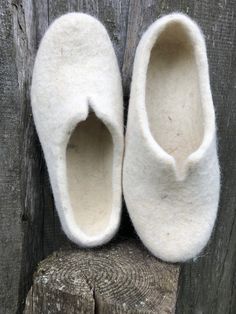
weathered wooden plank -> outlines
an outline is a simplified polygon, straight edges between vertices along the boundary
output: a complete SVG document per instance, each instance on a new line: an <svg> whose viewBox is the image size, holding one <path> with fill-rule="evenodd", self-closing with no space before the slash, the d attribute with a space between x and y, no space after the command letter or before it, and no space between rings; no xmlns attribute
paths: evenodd
<svg viewBox="0 0 236 314"><path fill-rule="evenodd" d="M173 313L175 306L178 281L179 267L160 262L152 256L139 244L133 241L123 239L101 249L91 250L82 250L63 252L57 253L40 263L38 270L34 277L34 283L27 297L25 314L58 313L96 313L100 314L123 313L151 313L156 314Z"/></svg>
<svg viewBox="0 0 236 314"><path fill-rule="evenodd" d="M15 49L15 44L13 40L14 34L14 21L12 21L11 6L10 8L7 1L2 1L0 7L0 309L3 308L5 313L14 313L17 307L18 297L18 285L20 280L21 246L22 240L21 227L21 208L20 185L20 161L18 157L21 151L20 144L20 126L19 124L21 112L19 101L19 91L18 72L17 65L15 61L16 54Z"/></svg>
<svg viewBox="0 0 236 314"><path fill-rule="evenodd" d="M206 36L210 68L210 73L214 104L216 108L219 142L219 153L222 179L221 196L218 219L216 227L210 244L207 248L195 262L185 265L182 270L177 313L207 313L211 314L232 313L236 313L236 296L235 292L236 266L236 195L235 191L236 171L236 147L235 145L236 127L236 21L235 17L236 11L236 5L235 1L205 1L197 2L196 0L192 13L193 17L200 23Z"/></svg>
<svg viewBox="0 0 236 314"><path fill-rule="evenodd" d="M30 106L30 101L29 88L35 51L36 51L35 42L35 32L33 16L33 10L32 3L28 2L26 7L23 3L13 1L11 5L14 31L13 42L15 46L15 62L17 67L18 89L18 98L17 100L20 111L19 123L19 146L20 148L18 157L19 161L20 181L20 207L19 212L21 216L20 224L22 237L20 263L21 267L20 272L20 281L18 285L18 309L23 308L23 301L29 285L31 284L31 279L29 275L33 270L36 263L43 258L42 252L38 249L42 246L41 227L41 220L42 205L40 201L41 185L41 167L42 161L40 151L40 147L36 138Z"/></svg>

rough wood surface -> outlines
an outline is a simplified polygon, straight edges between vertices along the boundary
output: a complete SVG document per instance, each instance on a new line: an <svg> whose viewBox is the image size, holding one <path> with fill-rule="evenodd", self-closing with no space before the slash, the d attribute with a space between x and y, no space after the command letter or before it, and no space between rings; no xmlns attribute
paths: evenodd
<svg viewBox="0 0 236 314"><path fill-rule="evenodd" d="M99 314L124 313L146 313L161 314L174 313L178 281L179 267L160 262L149 254L137 241L124 239L100 249L92 250L81 250L55 253L40 264L34 278L34 283L28 295L26 302L25 314L58 313L86 313L90 314L95 313Z"/></svg>
<svg viewBox="0 0 236 314"><path fill-rule="evenodd" d="M13 35L13 27L11 10L4 0L0 5L0 309L9 314L11 309L10 302L14 303L15 310L18 297L18 285L20 278L21 245L22 241L21 232L21 210L20 187L20 161L18 157L20 150L20 143L19 125L21 110L17 103L20 97L18 89L17 68L15 60L15 47L12 39Z"/></svg>
<svg viewBox="0 0 236 314"><path fill-rule="evenodd" d="M25 296L32 282L32 274L38 262L57 249L72 247L62 232L54 206L46 169L32 120L29 93L33 61L40 41L49 24L57 17L69 11L83 11L98 17L107 27L117 54L123 79L125 110L127 108L133 60L136 47L141 36L150 23L163 14L178 10L186 13L197 20L205 33L208 51L213 95L217 116L219 143L219 150L222 178L221 200L217 224L210 244L199 258L193 262L183 265L180 276L177 306L177 313L184 314L198 313L217 314L236 312L236 198L235 192L236 170L236 148L235 144L236 124L236 4L234 0L195 1L191 0L64 0L0 0L0 7L0 312L4 314L22 312ZM124 217L120 233L131 236L132 228L124 210Z"/></svg>

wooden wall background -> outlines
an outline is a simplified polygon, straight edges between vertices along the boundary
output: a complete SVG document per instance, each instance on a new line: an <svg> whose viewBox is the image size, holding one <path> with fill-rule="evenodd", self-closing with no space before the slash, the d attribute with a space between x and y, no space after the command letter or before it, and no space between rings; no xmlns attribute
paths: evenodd
<svg viewBox="0 0 236 314"><path fill-rule="evenodd" d="M137 44L141 35L152 22L161 15L175 11L185 12L200 24L205 34L208 51L212 89L218 124L219 150L222 178L221 199L217 224L211 241L207 248L197 260L181 266L176 312L180 314L191 313L217 314L236 313L236 161L236 2L232 0L172 0L125 0L121 1L115 0L1 0L0 5L0 313L21 313L26 294L32 282L32 274L38 262L55 250L71 245L62 234L54 206L46 169L38 139L36 135L31 113L29 91L34 58L40 41L49 24L57 17L69 11L82 11L98 17L106 26L114 44L123 78L125 108L127 108L133 60ZM133 234L130 223L126 218L120 232L126 235Z"/></svg>

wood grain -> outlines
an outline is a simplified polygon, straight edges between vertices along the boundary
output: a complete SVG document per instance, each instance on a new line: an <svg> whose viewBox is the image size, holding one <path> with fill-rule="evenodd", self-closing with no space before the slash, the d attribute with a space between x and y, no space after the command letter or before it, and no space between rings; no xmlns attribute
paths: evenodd
<svg viewBox="0 0 236 314"><path fill-rule="evenodd" d="M120 313L149 313L162 314L173 313L175 308L176 294L178 281L179 267L160 262L149 254L145 249L134 241L124 239L100 249L71 251L56 253L40 263L38 270L34 277L34 283L27 297L25 314L58 313L99 313L103 314Z"/></svg>
<svg viewBox="0 0 236 314"><path fill-rule="evenodd" d="M115 48L123 78L125 113L127 112L133 61L136 47L142 34L153 21L161 15L175 11L182 11L195 19L201 26L205 35L208 50L211 80L214 103L216 108L219 140L219 152L222 177L221 200L216 228L209 245L197 260L182 266L179 284L178 299L176 313L198 313L217 314L236 313L236 196L235 190L236 172L236 148L235 144L236 124L236 18L236 2L232 0L197 1L189 0L121 0L1 0L0 5L0 280L0 312L4 314L22 312L26 295L32 283L32 275L38 262L56 250L75 247L64 236L55 210L46 168L32 119L29 94L33 63L39 43L49 24L57 17L69 11L82 11L98 17L108 30ZM125 208L120 233L133 238L134 233Z"/></svg>
<svg viewBox="0 0 236 314"><path fill-rule="evenodd" d="M19 95L18 71L15 59L15 48L13 40L14 32L14 25L12 19L11 10L5 0L0 5L0 105L0 309L9 314L12 308L16 309L18 297L18 284L20 280L21 243L22 243L21 226L21 206L20 183L20 161L18 157L20 153L20 126L19 126L21 111L19 104L20 94Z"/></svg>

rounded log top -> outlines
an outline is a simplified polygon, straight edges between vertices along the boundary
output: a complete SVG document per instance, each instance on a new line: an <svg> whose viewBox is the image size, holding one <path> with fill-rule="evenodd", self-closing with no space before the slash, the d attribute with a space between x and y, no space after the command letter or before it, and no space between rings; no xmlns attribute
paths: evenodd
<svg viewBox="0 0 236 314"><path fill-rule="evenodd" d="M104 247L92 250L80 249L72 251L57 252L40 263L37 272L35 273L33 285L30 290L27 297L25 310L25 314L50 313L155 313L173 313L175 309L176 296L179 270L178 266L165 263L159 261L148 253L145 248L138 244L133 240L128 240L124 239Z"/></svg>

